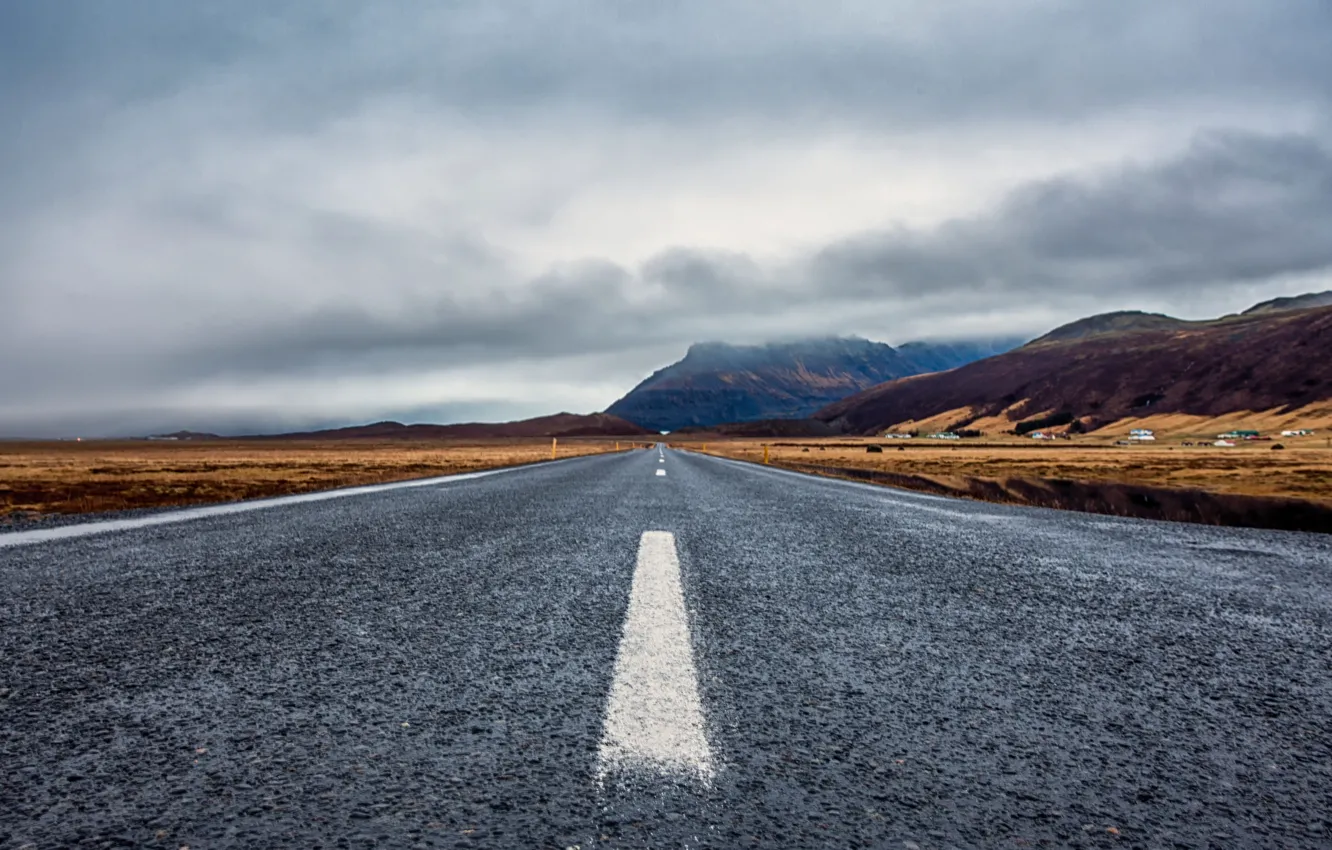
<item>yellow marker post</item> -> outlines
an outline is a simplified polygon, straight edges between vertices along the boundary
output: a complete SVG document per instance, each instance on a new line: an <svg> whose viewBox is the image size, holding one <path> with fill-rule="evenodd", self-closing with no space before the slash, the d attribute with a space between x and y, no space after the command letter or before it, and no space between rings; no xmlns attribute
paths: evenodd
<svg viewBox="0 0 1332 850"><path fill-rule="evenodd" d="M552 438L551 458L552 460L556 458L556 454L557 438Z"/></svg>
<svg viewBox="0 0 1332 850"><path fill-rule="evenodd" d="M763 447L763 464L769 464L769 449L768 445L764 444Z"/></svg>
<svg viewBox="0 0 1332 850"><path fill-rule="evenodd" d="M615 451L620 451L620 445L619 441L616 441L615 446Z"/></svg>

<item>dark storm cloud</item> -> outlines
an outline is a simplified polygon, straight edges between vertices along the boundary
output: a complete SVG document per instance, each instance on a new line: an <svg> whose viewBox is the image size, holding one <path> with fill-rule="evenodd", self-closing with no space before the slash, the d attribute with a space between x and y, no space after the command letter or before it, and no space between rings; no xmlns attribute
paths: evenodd
<svg viewBox="0 0 1332 850"><path fill-rule="evenodd" d="M1202 305L1279 281L1332 271L1332 160L1329 153L1332 6L1303 2L951 3L601 3L209 2L73 0L67 3L0 3L0 107L8 117L0 154L0 432L28 423L121 422L157 420L201 381L235 385L275 377L333 383L348 375L394 375L437 364L522 376L534 363L567 362L576 380L611 373L630 385L643 357L678 351L697 338L748 340L850 331L890 338L903 327L936 327L945 335L996 310L999 332L1042 330L1001 312L1029 299L1064 314L1149 305ZM648 175L729 146L739 162L749 148L777 139L795 149L850 135L876 151L917 135L984 156L1072 123L1172 125L1190 146L1154 150L1131 165L1099 165L1030 182L934 226L895 224L891 208L781 262L750 255L723 221L709 246L679 245L639 263L617 244L530 268L514 235L547 226L601 167ZM440 195L436 205L404 206L399 196L424 184ZM646 128L658 146L626 152L625 128ZM375 144L379 172L341 187ZM480 411L467 399L447 400L454 410ZM1261 129L1274 116L1299 128Z"/></svg>
<svg viewBox="0 0 1332 850"><path fill-rule="evenodd" d="M1199 138L1183 155L1157 164L1118 169L1098 175L1050 179L1019 188L992 211L980 217L951 222L928 234L905 231L863 235L826 248L812 260L809 275L843 293L867 297L876 293L908 296L941 291L1049 292L1052 287L1079 295L1108 297L1244 283L1332 269L1332 155L1327 147L1309 137L1270 137L1217 132Z"/></svg>
<svg viewBox="0 0 1332 850"><path fill-rule="evenodd" d="M143 338L125 354L81 350L77 367L33 340L31 368L0 375L4 394L52 396L111 382L128 392L201 379L282 373L322 377L393 370L405 363L499 364L621 351L637 347L751 333L747 328L767 328L767 336L838 331L837 325L791 323L790 319L820 308L835 318L868 317L887 325L918 298L966 299L977 310L1032 297L1054 304L1128 306L1164 290L1198 291L1214 302L1229 288L1277 276L1332 269L1332 152L1310 138L1214 134L1199 138L1183 155L1162 162L1043 181L1019 188L982 216L950 221L933 230L869 232L829 245L803 260L767 271L743 254L674 248L631 270L602 260L565 264L515 290L422 294L406 309L384 311L371 302L264 315L176 345L168 356ZM344 218L300 227L312 247L351 267L358 256L410 255L412 238ZM501 261L477 245L463 244L464 272L497 274ZM195 212L211 221L219 214L211 207ZM408 260L403 273L424 273Z"/></svg>
<svg viewBox="0 0 1332 850"><path fill-rule="evenodd" d="M766 271L745 255L675 248L633 270L603 261L575 263L551 271L513 294L425 296L405 311L388 314L365 305L319 309L300 316L261 316L215 346L202 339L189 356L162 363L155 379L260 373L285 369L371 370L408 358L459 363L497 363L535 357L565 357L696 338L702 330L802 315L815 308L880 317L884 323L919 297L967 298L980 306L1034 297L1052 303L1130 305L1168 290L1197 291L1216 301L1229 288L1279 276L1332 270L1332 152L1308 138L1215 134L1202 137L1181 156L1159 163L1039 182L1017 189L985 215L949 222L934 230L870 232L828 246L805 260ZM386 246L344 222L338 240L377 254ZM800 325L766 322L777 333Z"/></svg>
<svg viewBox="0 0 1332 850"><path fill-rule="evenodd" d="M0 11L0 63L11 99L50 100L53 88L91 100L104 93L112 103L161 97L206 79L245 80L256 108L272 123L333 117L366 96L411 92L451 108L488 112L577 104L654 122L694 118L841 119L857 124L963 121L1028 114L1051 120L1137 102L1160 103L1174 97L1215 95L1328 100L1332 61L1326 48L1332 10L1322 3L1195 0L1166 4L1141 0L1109 4L959 2L949 4L851 3L828 7L799 3L728 2L653 4L559 2L422 4L402 1L313 3L295 0L178 3L161 0L73 0L61 4L8 3Z"/></svg>

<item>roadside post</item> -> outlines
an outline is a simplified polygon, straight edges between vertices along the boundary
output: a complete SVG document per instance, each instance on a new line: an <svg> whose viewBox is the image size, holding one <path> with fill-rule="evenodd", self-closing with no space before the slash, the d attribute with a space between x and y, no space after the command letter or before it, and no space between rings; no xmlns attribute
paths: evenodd
<svg viewBox="0 0 1332 850"><path fill-rule="evenodd" d="M557 438L552 438L551 454L551 458L553 461L556 457Z"/></svg>
<svg viewBox="0 0 1332 850"><path fill-rule="evenodd" d="M769 448L767 444L763 444L763 464L769 464Z"/></svg>

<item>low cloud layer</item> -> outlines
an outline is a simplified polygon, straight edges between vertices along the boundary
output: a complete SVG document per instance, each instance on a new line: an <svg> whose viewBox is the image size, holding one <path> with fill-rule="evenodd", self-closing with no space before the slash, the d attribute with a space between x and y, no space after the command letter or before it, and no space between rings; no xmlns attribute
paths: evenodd
<svg viewBox="0 0 1332 850"><path fill-rule="evenodd" d="M20 119L0 144L0 434L133 433L179 427L244 430L332 424L391 416L449 422L600 408L700 338L750 342L841 332L890 341L1041 332L1060 322L1102 310L1139 308L1210 317L1272 296L1332 287L1332 128L1328 99L1330 14L1310 3L1121 4L1084 10L1035 0L998 10L991 4L853 4L830 16L804 4L675 4L639 14L607 4L466 5L372 4L179 4L139 1L122 3L19 4L0 12L0 107Z"/></svg>

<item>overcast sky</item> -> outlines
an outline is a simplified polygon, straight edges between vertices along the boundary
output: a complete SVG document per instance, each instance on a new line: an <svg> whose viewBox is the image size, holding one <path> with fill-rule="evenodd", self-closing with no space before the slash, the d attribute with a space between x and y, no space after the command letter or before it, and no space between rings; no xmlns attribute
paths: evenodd
<svg viewBox="0 0 1332 850"><path fill-rule="evenodd" d="M1193 319L1235 311L1261 299L1332 287L1332 4L1311 0L836 2L315 2L311 0L13 0L0 6L0 436L135 433L184 427L231 432L400 418L441 422L599 410L697 340L753 342L835 333L888 341L1039 333L1073 318L1114 309L1154 309Z"/></svg>

